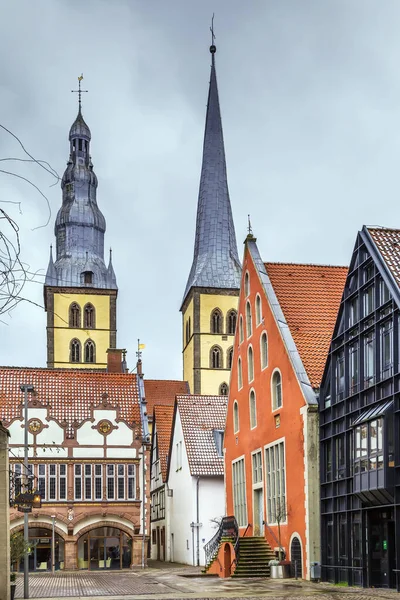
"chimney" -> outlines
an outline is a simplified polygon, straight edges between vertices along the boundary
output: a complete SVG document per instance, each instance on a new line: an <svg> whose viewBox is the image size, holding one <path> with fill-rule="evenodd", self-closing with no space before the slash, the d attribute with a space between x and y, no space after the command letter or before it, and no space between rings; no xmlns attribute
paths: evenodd
<svg viewBox="0 0 400 600"><path fill-rule="evenodd" d="M126 371L124 364L124 362L126 366L126 362L122 359L126 357L125 356L126 350L122 349L110 349L110 347L107 351L107 373L125 373Z"/></svg>

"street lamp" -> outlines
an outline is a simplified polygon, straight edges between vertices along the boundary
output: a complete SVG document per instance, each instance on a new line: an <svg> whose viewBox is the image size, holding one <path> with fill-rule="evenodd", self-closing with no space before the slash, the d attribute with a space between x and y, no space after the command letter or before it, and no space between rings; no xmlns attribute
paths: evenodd
<svg viewBox="0 0 400 600"><path fill-rule="evenodd" d="M35 490L33 494L33 498L32 507L35 508L41 508L41 495L39 490Z"/></svg>
<svg viewBox="0 0 400 600"><path fill-rule="evenodd" d="M34 387L30 384L21 384L20 389L24 394L24 458L25 482L28 483L28 475L29 471L28 458L28 394L34 392ZM24 558L24 599L29 599L29 557L28 553L25 553ZM27 547L29 540L28 515L26 511L24 514L24 540Z"/></svg>

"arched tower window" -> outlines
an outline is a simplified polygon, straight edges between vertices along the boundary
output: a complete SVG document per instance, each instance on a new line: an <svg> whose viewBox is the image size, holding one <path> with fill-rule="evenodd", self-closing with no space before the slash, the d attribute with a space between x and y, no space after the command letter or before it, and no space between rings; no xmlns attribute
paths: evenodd
<svg viewBox="0 0 400 600"><path fill-rule="evenodd" d="M249 301L247 301L246 306L246 322L247 338L249 338L252 334L252 323L251 306Z"/></svg>
<svg viewBox="0 0 400 600"><path fill-rule="evenodd" d="M88 339L85 343L84 348L84 358L86 363L94 363L95 361L95 345L93 341Z"/></svg>
<svg viewBox="0 0 400 600"><path fill-rule="evenodd" d="M282 407L282 381L280 372L277 370L275 370L272 376L272 409L275 410Z"/></svg>
<svg viewBox="0 0 400 600"><path fill-rule="evenodd" d="M223 396L227 396L228 394L228 390L229 390L228 386L225 382L221 384L219 390L219 395Z"/></svg>
<svg viewBox="0 0 400 600"><path fill-rule="evenodd" d="M191 318L189 317L186 322L186 344L188 344L191 336Z"/></svg>
<svg viewBox="0 0 400 600"><path fill-rule="evenodd" d="M79 340L77 339L73 339L70 343L70 362L74 363L78 363L81 362L81 345Z"/></svg>
<svg viewBox="0 0 400 600"><path fill-rule="evenodd" d="M216 369L223 368L222 359L222 351L220 347L218 346L214 346L211 348L210 355L210 367L214 369Z"/></svg>
<svg viewBox="0 0 400 600"><path fill-rule="evenodd" d="M233 356L233 347L230 347L227 351L227 368L230 369L232 368Z"/></svg>
<svg viewBox="0 0 400 600"><path fill-rule="evenodd" d="M234 433L238 433L239 431L239 409L237 401L235 399L233 406L233 421Z"/></svg>
<svg viewBox="0 0 400 600"><path fill-rule="evenodd" d="M268 344L267 333L263 332L260 339L260 347L261 365L261 369L265 369L268 365Z"/></svg>
<svg viewBox="0 0 400 600"><path fill-rule="evenodd" d="M244 339L243 323L243 319L242 315L240 315L239 320L239 343L242 343Z"/></svg>
<svg viewBox="0 0 400 600"><path fill-rule="evenodd" d="M69 327L74 328L80 328L81 326L81 310L79 305L75 302L70 305L69 312Z"/></svg>
<svg viewBox="0 0 400 600"><path fill-rule="evenodd" d="M254 363L253 350L252 346L248 346L248 380L249 382L253 381L254 377Z"/></svg>
<svg viewBox="0 0 400 600"><path fill-rule="evenodd" d="M250 423L250 428L255 428L257 425L256 403L256 396L254 390L250 391L249 401Z"/></svg>
<svg viewBox="0 0 400 600"><path fill-rule="evenodd" d="M227 319L227 325L226 330L228 335L229 334L234 335L235 333L237 318L237 311L233 309L228 312Z"/></svg>
<svg viewBox="0 0 400 600"><path fill-rule="evenodd" d="M222 332L222 315L221 311L217 308L215 309L214 309L211 315L211 333L216 334L221 334Z"/></svg>
<svg viewBox="0 0 400 600"><path fill-rule="evenodd" d="M238 359L238 387L239 391L241 389L243 385L242 376L242 362L240 356Z"/></svg>
<svg viewBox="0 0 400 600"><path fill-rule="evenodd" d="M262 320L262 311L261 298L259 294L257 294L256 299L255 305L256 317L256 326L260 325L260 324Z"/></svg>
<svg viewBox="0 0 400 600"><path fill-rule="evenodd" d="M247 271L245 274L244 285L245 297L248 297L250 293L250 279L249 274Z"/></svg>
<svg viewBox="0 0 400 600"><path fill-rule="evenodd" d="M85 305L84 310L84 328L89 329L94 329L95 327L95 310L94 306L90 303L89 303Z"/></svg>

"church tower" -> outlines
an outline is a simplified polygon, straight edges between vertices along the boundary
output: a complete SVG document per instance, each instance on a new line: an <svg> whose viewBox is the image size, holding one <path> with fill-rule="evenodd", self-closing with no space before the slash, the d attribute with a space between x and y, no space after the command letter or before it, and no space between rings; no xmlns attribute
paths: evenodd
<svg viewBox="0 0 400 600"><path fill-rule="evenodd" d="M210 47L212 61L203 148L203 157L198 202L193 262L187 283L181 309L183 321L183 378L189 382L191 392L197 394L227 394L229 382L236 322L241 270L237 247L228 188L224 144L215 66L215 58L216 48L214 44Z"/></svg>
<svg viewBox="0 0 400 600"><path fill-rule="evenodd" d="M81 108L81 92L79 79L79 108L77 117L69 132L70 156L61 182L62 196L62 205L58 212L55 224L56 258L54 263L51 249L44 289L45 309L47 313L47 366L51 368L94 368L105 369L107 365L107 349L116 347L116 313L117 285L110 255L108 268L104 261L104 237L106 226L104 217L97 205L96 195L98 183L90 156L91 132L83 118Z"/></svg>

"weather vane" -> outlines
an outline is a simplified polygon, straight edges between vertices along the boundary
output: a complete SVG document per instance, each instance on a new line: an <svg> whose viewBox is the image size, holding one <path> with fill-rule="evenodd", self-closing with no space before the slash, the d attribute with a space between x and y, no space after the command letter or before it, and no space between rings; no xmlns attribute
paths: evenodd
<svg viewBox="0 0 400 600"><path fill-rule="evenodd" d="M81 110L81 95L82 93L86 93L89 91L87 90L82 90L81 87L81 82L83 79L83 72L78 78L78 90L71 90L72 93L78 93L78 97L79 111Z"/></svg>
<svg viewBox="0 0 400 600"><path fill-rule="evenodd" d="M253 233L251 224L250 215L250 214L248 214L248 235L252 235Z"/></svg>
<svg viewBox="0 0 400 600"><path fill-rule="evenodd" d="M212 18L212 23L210 28L212 39L212 43L210 47L210 51L213 55L216 51L216 47L214 43L215 37L213 24L214 20L214 12Z"/></svg>

